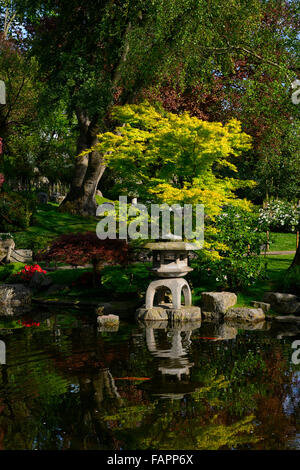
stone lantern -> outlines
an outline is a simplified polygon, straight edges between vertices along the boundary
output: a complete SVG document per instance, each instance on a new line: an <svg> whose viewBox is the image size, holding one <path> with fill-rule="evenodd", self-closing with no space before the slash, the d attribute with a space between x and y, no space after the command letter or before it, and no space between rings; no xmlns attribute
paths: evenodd
<svg viewBox="0 0 300 470"><path fill-rule="evenodd" d="M150 270L159 278L150 283L146 293L145 308L137 310L137 318L148 320L164 320L168 319L179 320L197 320L201 319L201 312L199 307L193 307L191 291L187 281L183 277L193 269L188 264L188 252L195 248L195 244L178 241L169 241L167 242L158 242L146 244L145 248L149 249L153 251L153 266ZM172 295L172 305L163 303L164 298L167 291L170 291ZM184 306L181 306L181 297L182 293L184 297ZM156 297L156 305L153 304Z"/></svg>

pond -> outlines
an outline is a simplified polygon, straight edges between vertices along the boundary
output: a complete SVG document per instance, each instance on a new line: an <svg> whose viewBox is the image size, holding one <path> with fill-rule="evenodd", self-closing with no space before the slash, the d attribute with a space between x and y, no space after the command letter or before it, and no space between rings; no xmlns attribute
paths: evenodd
<svg viewBox="0 0 300 470"><path fill-rule="evenodd" d="M118 331L100 331L94 313L62 310L35 312L13 320L0 320L1 355L0 376L0 448L7 450L58 450L63 449L86 450L116 450L153 449L157 450L232 449L300 449L300 404L299 381L300 366L292 362L292 343L300 337L296 324L272 322L258 324L255 330L232 324L196 323L168 326L163 323L149 323L121 322Z"/></svg>

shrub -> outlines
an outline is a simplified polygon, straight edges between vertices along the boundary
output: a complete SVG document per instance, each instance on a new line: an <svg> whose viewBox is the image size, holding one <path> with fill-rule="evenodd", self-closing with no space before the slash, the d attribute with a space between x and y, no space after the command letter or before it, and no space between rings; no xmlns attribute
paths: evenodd
<svg viewBox="0 0 300 470"><path fill-rule="evenodd" d="M37 272L38 272L46 274L48 272L44 270L37 264L35 265L25 265L23 269L19 272L13 275L17 281L25 282L29 282L36 271Z"/></svg>
<svg viewBox="0 0 300 470"><path fill-rule="evenodd" d="M11 280L13 280L12 276L20 271L25 265L26 264L22 263L17 262L19 263L11 263L0 267L0 281L3 282L8 282Z"/></svg>
<svg viewBox="0 0 300 470"><path fill-rule="evenodd" d="M274 232L287 232L296 231L299 226L300 220L300 211L291 203L284 201L277 200L279 201L274 201L269 204L264 208L260 209L258 222L260 227L264 228L266 230L270 230Z"/></svg>
<svg viewBox="0 0 300 470"><path fill-rule="evenodd" d="M151 274L145 264L141 263L125 267L117 266L110 266L104 268L101 274L101 283L106 290L110 292L125 293L132 293L143 294L146 290L149 284Z"/></svg>
<svg viewBox="0 0 300 470"><path fill-rule="evenodd" d="M195 271L189 275L195 287L200 281L213 283L222 289L240 289L248 287L255 283L260 278L265 277L265 265L259 256L260 252L260 248L263 243L265 238L265 234L257 229L257 215L236 207L228 206L216 220L216 227L218 231L216 238L219 243L223 244L224 248L219 251L220 259L208 260L206 256L200 251L196 260L191 264Z"/></svg>
<svg viewBox="0 0 300 470"><path fill-rule="evenodd" d="M24 197L24 195L20 193L9 192L0 192L0 222L1 230L6 231L16 231L22 229L26 229L31 225L32 221L33 214L35 210L35 204L33 199Z"/></svg>
<svg viewBox="0 0 300 470"><path fill-rule="evenodd" d="M53 241L48 250L39 253L36 259L51 261L59 261L74 265L83 265L90 262L93 264L94 274L94 284L96 284L96 273L101 271L106 264L123 264L127 262L128 256L128 245L126 241L117 239L115 240L110 239L100 240L94 232L87 232L85 233L65 234Z"/></svg>

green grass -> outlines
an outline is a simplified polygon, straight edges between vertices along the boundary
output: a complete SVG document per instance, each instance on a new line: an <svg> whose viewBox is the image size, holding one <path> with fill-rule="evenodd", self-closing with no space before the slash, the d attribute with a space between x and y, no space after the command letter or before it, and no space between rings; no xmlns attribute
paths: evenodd
<svg viewBox="0 0 300 470"><path fill-rule="evenodd" d="M280 280L284 274L284 273L290 266L294 256L292 255L269 255L266 257L267 267L267 279L259 281L252 286L246 290L242 292L238 292L238 301L237 306L249 306L251 301L255 300L260 301L262 300L264 292L278 290L280 290Z"/></svg>
<svg viewBox="0 0 300 470"><path fill-rule="evenodd" d="M260 301L262 299L264 292L278 290L280 291L280 280L291 264L294 256L292 255L269 255L264 258L267 264L267 275L265 280L258 281L252 286L240 292L236 292L238 298L236 306L242 307L243 306L250 306L251 301L255 300ZM195 289L195 293L193 296L193 303L198 306L201 299L201 292L218 290L212 281L210 284L202 285Z"/></svg>
<svg viewBox="0 0 300 470"><path fill-rule="evenodd" d="M96 217L83 217L60 212L58 210L58 205L50 203L46 205L40 205L36 214L35 215L34 224L25 231L23 232L17 232L13 234L17 249L22 248L31 249L34 242L40 241L41 244L44 238L45 241L53 239L62 234L69 233L74 233L90 231L95 231L97 222Z"/></svg>
<svg viewBox="0 0 300 470"><path fill-rule="evenodd" d="M78 269L62 269L48 273L48 275L52 280L54 284L65 285L70 285L86 272L90 272L93 270L91 269L80 268Z"/></svg>
<svg viewBox="0 0 300 470"><path fill-rule="evenodd" d="M296 233L271 233L270 236L270 246L269 250L272 251L295 251L296 249Z"/></svg>

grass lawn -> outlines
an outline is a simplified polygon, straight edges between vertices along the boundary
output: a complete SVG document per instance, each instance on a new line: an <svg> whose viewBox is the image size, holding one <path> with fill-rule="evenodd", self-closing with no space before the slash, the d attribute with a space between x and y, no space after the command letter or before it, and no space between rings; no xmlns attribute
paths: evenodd
<svg viewBox="0 0 300 470"><path fill-rule="evenodd" d="M246 290L238 293L238 306L244 306L249 305L252 300L262 300L264 292L277 290L279 289L278 284L283 274L290 266L294 256L292 255L269 255L266 257L267 267L267 279L259 281L255 284Z"/></svg>
<svg viewBox="0 0 300 470"><path fill-rule="evenodd" d="M254 285L240 292L236 292L238 297L237 306L250 306L251 301L255 300L260 301L262 299L264 292L277 290L279 289L278 285L279 281L283 274L290 266L294 256L292 255L269 255L264 258L267 264L267 279L258 281ZM198 306L201 298L201 292L208 291L214 291L216 287L212 284L208 285L203 285L195 290L195 293L193 297L193 302Z"/></svg>
<svg viewBox="0 0 300 470"><path fill-rule="evenodd" d="M99 219L95 217L83 217L61 212L58 211L58 204L53 203L49 203L46 205L39 205L37 212L34 217L34 224L25 231L12 233L17 247L17 249L32 249L35 242L43 243L43 239L47 241L57 237L62 234L67 233L74 233L90 231L95 231L97 223ZM96 200L99 205L105 202L112 202L105 198L96 195Z"/></svg>
<svg viewBox="0 0 300 470"><path fill-rule="evenodd" d="M58 205L53 203L49 203L46 205L40 205L36 214L35 215L35 220L34 225L30 226L26 231L13 233L13 235L17 249L25 248L26 249L31 249L34 241L43 239L48 240L55 238L64 233L72 233L91 231L95 231L97 222L97 217L82 217L60 212L58 210Z"/></svg>
<svg viewBox="0 0 300 470"><path fill-rule="evenodd" d="M270 236L270 246L269 250L272 251L295 251L296 249L296 233L271 233Z"/></svg>

